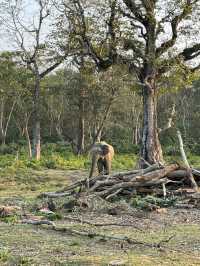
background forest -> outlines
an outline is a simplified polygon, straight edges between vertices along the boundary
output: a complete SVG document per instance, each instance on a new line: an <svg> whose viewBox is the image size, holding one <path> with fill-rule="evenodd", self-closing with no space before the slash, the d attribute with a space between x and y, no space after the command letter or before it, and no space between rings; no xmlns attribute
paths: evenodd
<svg viewBox="0 0 200 266"><path fill-rule="evenodd" d="M163 161L163 156L177 156L177 128L182 132L187 152L196 155L200 153L198 124L199 120L199 59L198 27L199 5L198 0L190 1L154 1L109 0L102 3L75 0L71 1L8 1L4 0L1 5L1 35L4 43L0 59L0 154L12 154L15 159L31 159L39 161L42 152L43 158L48 149L51 157L48 167L56 167L53 157L55 152L61 152L63 161L66 157L62 152L70 152L74 155L86 155L94 142L104 140L112 144L118 154L127 153L144 159L150 164ZM139 161L139 167L146 167L144 162Z"/></svg>
<svg viewBox="0 0 200 266"><path fill-rule="evenodd" d="M59 155L61 160L60 167L64 167L64 160L68 158L70 152L75 155L86 154L92 143L100 138L112 144L118 154L130 154L130 159L138 155L141 141L142 115L142 98L137 83L131 82L131 77L127 75L123 68L118 66L110 68L107 72L95 73L90 69L85 68L81 71L71 67L61 67L53 73L44 78L41 83L40 108L42 149L42 157L48 157L43 165L50 168L59 167ZM32 159L31 142L33 131L33 102L34 80L32 73L18 63L12 53L4 52L0 58L0 88L0 138L1 142L0 151L1 155L10 154L6 157L9 161L1 160L1 166L8 164L13 160ZM184 87L174 86L166 93L165 89L161 89L158 98L158 127L164 129L160 131L160 137L163 149L164 155L173 157L179 155L179 151L176 130L181 130L188 155L200 155L200 146L199 142L200 134L198 129L199 121L200 82L198 80ZM173 77L175 85L179 77ZM80 166L85 167L82 162Z"/></svg>
<svg viewBox="0 0 200 266"><path fill-rule="evenodd" d="M0 265L52 265L71 266L162 265L200 265L200 170L200 33L200 0L0 0L0 184ZM112 161L113 148L104 144L93 146L93 151L89 153L92 145L102 139L114 147L115 155ZM97 162L100 174L92 173ZM104 176L100 168L106 170ZM111 175L109 170L112 159Z"/></svg>

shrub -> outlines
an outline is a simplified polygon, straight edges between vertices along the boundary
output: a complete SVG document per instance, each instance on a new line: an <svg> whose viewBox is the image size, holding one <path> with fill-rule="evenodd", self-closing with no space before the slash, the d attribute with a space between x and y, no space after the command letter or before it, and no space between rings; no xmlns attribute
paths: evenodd
<svg viewBox="0 0 200 266"><path fill-rule="evenodd" d="M167 207L174 206L174 205L177 200L177 198L176 197L166 198L160 198L153 196L147 196L143 198L140 196L136 196L138 197L134 197L131 201L131 205L134 207L141 209L148 209L149 205L150 204L151 204L158 207Z"/></svg>
<svg viewBox="0 0 200 266"><path fill-rule="evenodd" d="M16 152L18 149L18 145L14 143L13 143L9 145L1 145L0 148L0 153L1 155L12 154L16 153Z"/></svg>

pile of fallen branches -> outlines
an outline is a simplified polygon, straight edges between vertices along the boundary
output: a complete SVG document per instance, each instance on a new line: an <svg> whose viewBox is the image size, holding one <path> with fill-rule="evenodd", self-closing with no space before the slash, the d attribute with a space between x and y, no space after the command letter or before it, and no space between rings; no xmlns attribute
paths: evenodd
<svg viewBox="0 0 200 266"><path fill-rule="evenodd" d="M76 182L69 186L59 191L55 192L43 193L42 196L47 196L52 198L66 196L71 195L80 191L86 191L89 193L94 193L99 196L108 200L118 195L132 195L141 193L163 195L165 197L167 193L180 191L181 188L193 186L191 187L196 190L198 178L200 178L200 172L196 170L182 167L176 163L164 166L159 164L152 165L145 169L141 169L125 172L120 172L109 176L103 175L96 176L90 179L89 184L89 189L88 186L87 179ZM193 185L195 181L195 186Z"/></svg>
<svg viewBox="0 0 200 266"><path fill-rule="evenodd" d="M185 185L192 187L193 192L198 192L198 182L200 179L200 171L191 168L188 162L184 149L183 141L181 135L180 131L177 131L177 134L179 142L181 156L183 161L184 167L182 167L176 163L164 166L158 163L153 165L149 165L149 167L145 169L140 169L126 172L122 172L114 174L109 176L101 175L91 178L88 183L88 179L84 179L69 186L60 191L56 192L44 193L40 196L55 197L60 197L69 195L82 191L86 190L90 193L94 193L103 198L108 199L112 198L120 194L123 195L131 195L141 193L146 193L151 194L153 193L157 195L163 194L164 198L171 189L172 193L181 192ZM166 185L168 185L168 189L166 189Z"/></svg>

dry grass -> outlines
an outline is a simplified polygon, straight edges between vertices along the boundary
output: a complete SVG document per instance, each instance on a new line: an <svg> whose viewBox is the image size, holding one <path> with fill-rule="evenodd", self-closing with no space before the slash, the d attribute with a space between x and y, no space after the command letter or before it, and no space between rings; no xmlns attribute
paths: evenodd
<svg viewBox="0 0 200 266"><path fill-rule="evenodd" d="M85 210L80 212L64 213L62 219L54 221L59 225L71 227L81 230L91 230L110 235L125 235L138 240L150 243L158 242L174 234L174 238L169 242L164 244L163 250L148 248L143 246L131 245L117 241L106 241L99 238L92 238L73 236L66 233L56 232L45 227L28 225L20 223L20 218L7 220L1 218L0 227L0 265L88 265L108 265L112 261L118 260L125 263L123 265L148 265L152 266L157 265L200 265L200 227L199 229L200 215L199 210L178 210L168 209L167 213L163 214L159 214L155 212L147 213L140 210L134 210L129 214L123 211L114 216L105 212L91 211ZM26 172L22 171L9 176L2 176L0 188L0 204L17 205L23 207L25 212L30 213L34 205L43 203L35 198L41 191L51 191L56 190L69 183L85 176L86 172L76 171L47 170L41 171ZM68 217L78 217L91 222L98 223L128 223L133 225L124 227L111 226L97 227L71 221ZM136 229L135 226L139 227L141 230Z"/></svg>

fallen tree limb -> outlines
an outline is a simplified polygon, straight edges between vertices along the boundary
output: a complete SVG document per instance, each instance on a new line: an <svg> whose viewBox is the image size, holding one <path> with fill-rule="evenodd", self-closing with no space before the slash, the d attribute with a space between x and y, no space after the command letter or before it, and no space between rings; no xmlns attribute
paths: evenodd
<svg viewBox="0 0 200 266"><path fill-rule="evenodd" d="M124 224L116 223L94 223L84 220L80 218L74 218L66 216L63 217L63 218L71 221L76 222L83 224L86 224L97 227L112 226L127 227L131 227L136 229L140 231L144 231L142 229L135 225L128 223Z"/></svg>
<svg viewBox="0 0 200 266"><path fill-rule="evenodd" d="M191 167L190 166L187 159L184 149L182 137L180 131L177 131L177 134L179 142L180 150L182 159L186 167L187 171L188 174L187 174L189 181L190 179L191 184L195 191L198 191L198 186L193 176Z"/></svg>
<svg viewBox="0 0 200 266"><path fill-rule="evenodd" d="M130 188L134 188L142 186L146 186L144 185L149 183L147 181L152 182L152 179L156 181L162 178L172 171L173 171L179 168L180 167L176 164L171 164L173 165L166 166L165 168L158 170L156 170L151 173L151 172L141 176L137 176L133 177L130 181L126 182L120 182L111 186L112 187L106 188L102 191L96 193L101 197L105 197L121 188L123 189Z"/></svg>
<svg viewBox="0 0 200 266"><path fill-rule="evenodd" d="M166 239L162 240L158 243L149 243L137 240L126 236L122 236L108 235L90 231L82 231L73 229L70 227L60 227L56 226L53 222L49 221L43 221L27 220L23 220L22 223L30 224L35 225L49 225L49 227L45 227L45 229L52 230L60 232L69 233L67 234L78 236L82 236L86 237L93 238L97 237L105 240L109 240L126 242L131 245L139 245L151 248L161 248L161 244L168 242L174 237L174 235Z"/></svg>
<svg viewBox="0 0 200 266"><path fill-rule="evenodd" d="M48 225L55 226L54 222L47 220L34 220L25 219L21 221L23 222L22 223L26 224L37 225Z"/></svg>
<svg viewBox="0 0 200 266"><path fill-rule="evenodd" d="M44 197L53 198L55 198L69 196L72 194L68 192L62 192L64 193L60 192L61 193L55 192L45 192L43 193L42 193L38 196L42 198Z"/></svg>
<svg viewBox="0 0 200 266"><path fill-rule="evenodd" d="M174 171L168 174L167 177L167 178L172 179L181 179L187 177L187 171L185 170L178 170Z"/></svg>
<svg viewBox="0 0 200 266"><path fill-rule="evenodd" d="M161 247L162 244L167 243L171 240L177 235L175 234L174 234L170 236L166 239L161 240L157 245L159 246L157 247Z"/></svg>
<svg viewBox="0 0 200 266"><path fill-rule="evenodd" d="M200 177L200 171L196 169L192 168L192 173L196 176Z"/></svg>

